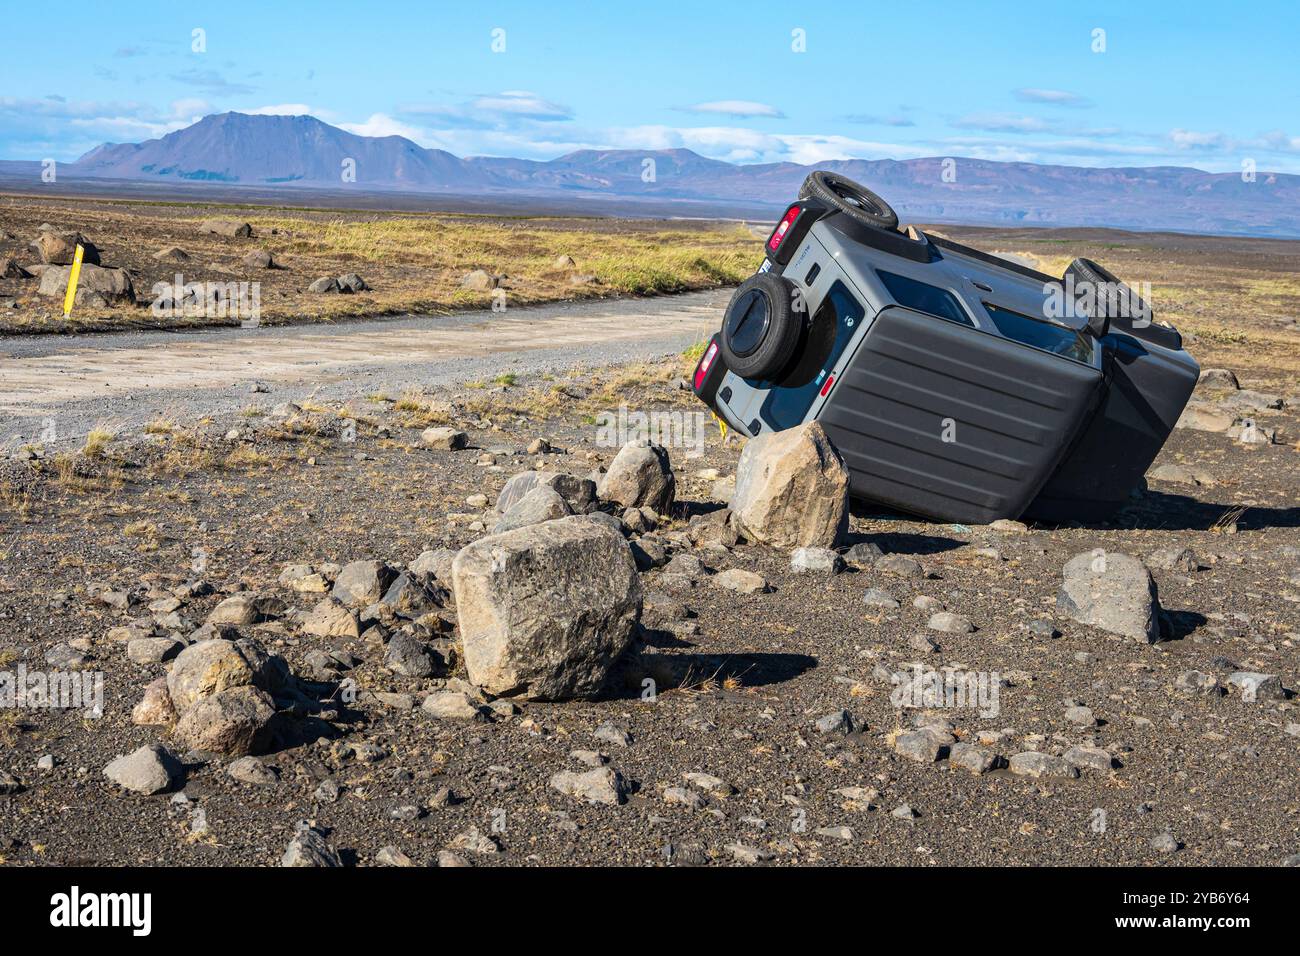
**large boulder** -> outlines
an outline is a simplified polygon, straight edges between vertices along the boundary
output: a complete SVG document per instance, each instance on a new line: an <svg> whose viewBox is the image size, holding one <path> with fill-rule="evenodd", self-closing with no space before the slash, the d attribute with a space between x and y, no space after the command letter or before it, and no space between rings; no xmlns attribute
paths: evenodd
<svg viewBox="0 0 1300 956"><path fill-rule="evenodd" d="M832 547L847 528L849 473L819 423L814 422L795 428L761 435L748 441L739 459L731 510L741 532L749 539L784 549L803 547Z"/></svg>
<svg viewBox="0 0 1300 956"><path fill-rule="evenodd" d="M332 593L333 598L349 608L361 608L380 601L390 585L397 576L397 572L381 561L373 560L362 560L348 563L340 571L335 581Z"/></svg>
<svg viewBox="0 0 1300 956"><path fill-rule="evenodd" d="M594 507L596 499L596 483L590 479L553 471L527 471L513 476L507 482L498 496L494 506L498 512L504 514L526 495L539 485L549 487L563 497L575 513L587 513Z"/></svg>
<svg viewBox="0 0 1300 956"><path fill-rule="evenodd" d="M673 503L675 492L675 480L667 451L661 446L644 439L626 443L616 456L600 483L598 490L599 497L626 507L649 507L660 513L668 513Z"/></svg>
<svg viewBox="0 0 1300 956"><path fill-rule="evenodd" d="M604 687L614 665L630 644L641 611L642 593L632 552L623 537L606 525L586 517L573 516L485 537L461 550L452 564L452 581L469 681L496 695L519 695L529 699L554 700L597 695Z"/></svg>
<svg viewBox="0 0 1300 956"><path fill-rule="evenodd" d="M252 236L252 227L246 222L230 219L210 219L202 221L199 225L199 233L217 235L232 238L246 238Z"/></svg>
<svg viewBox="0 0 1300 956"><path fill-rule="evenodd" d="M243 756L264 751L270 736L270 722L276 712L268 694L252 686L239 686L225 689L212 696L200 700L186 711L175 725L174 736L183 745L197 750L231 756Z"/></svg>
<svg viewBox="0 0 1300 956"><path fill-rule="evenodd" d="M101 262L98 248L78 232L42 232L32 246L44 264L68 266L74 262L76 245L81 245L83 249L83 265L89 264L97 265Z"/></svg>
<svg viewBox="0 0 1300 956"><path fill-rule="evenodd" d="M287 668L282 659L270 656L257 642L246 639L233 641L222 638L213 638L190 645L177 656L167 677L168 693L177 712L183 714L198 702L233 687L252 686L274 693L284 686L287 680Z"/></svg>
<svg viewBox="0 0 1300 956"><path fill-rule="evenodd" d="M1159 605L1157 587L1145 565L1139 560L1126 554L1098 549L1074 555L1063 568L1063 583L1057 598L1057 607L1078 622L1145 643L1155 643L1159 638Z"/></svg>
<svg viewBox="0 0 1300 956"><path fill-rule="evenodd" d="M96 295L106 302L134 303L135 291L129 275L122 269L83 264L80 270L75 300L76 304L84 304ZM65 296L72 268L71 266L54 265L43 270L37 292L41 295L61 298Z"/></svg>

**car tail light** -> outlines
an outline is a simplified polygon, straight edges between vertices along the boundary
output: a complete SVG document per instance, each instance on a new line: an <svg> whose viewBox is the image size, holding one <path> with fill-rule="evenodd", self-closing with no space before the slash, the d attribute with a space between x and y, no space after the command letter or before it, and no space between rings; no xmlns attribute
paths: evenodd
<svg viewBox="0 0 1300 956"><path fill-rule="evenodd" d="M710 344L697 367L694 377L694 389L698 392L705 380L718 352L718 345L716 341Z"/></svg>
<svg viewBox="0 0 1300 956"><path fill-rule="evenodd" d="M767 246L770 253L775 253L779 248L802 211L802 207L796 203L788 208L767 242Z"/></svg>
<svg viewBox="0 0 1300 956"><path fill-rule="evenodd" d="M827 376L827 380L820 390L820 396L824 397L828 394L835 380L835 375Z"/></svg>

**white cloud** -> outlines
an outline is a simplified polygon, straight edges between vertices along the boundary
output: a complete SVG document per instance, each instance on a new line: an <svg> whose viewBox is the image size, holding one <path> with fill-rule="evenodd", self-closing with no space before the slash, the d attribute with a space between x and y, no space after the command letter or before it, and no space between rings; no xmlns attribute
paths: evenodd
<svg viewBox="0 0 1300 956"><path fill-rule="evenodd" d="M524 117L531 119L547 121L571 119L572 113L568 108L544 99L536 94L526 91L504 91L498 94L478 96L469 104L472 109L493 113Z"/></svg>
<svg viewBox="0 0 1300 956"><path fill-rule="evenodd" d="M978 113L964 116L950 124L958 128L976 129L994 132L1043 132L1053 128L1053 124L1040 118L1008 113Z"/></svg>
<svg viewBox="0 0 1300 956"><path fill-rule="evenodd" d="M1175 128L1169 132L1169 139L1178 149L1217 149L1225 147L1228 143L1227 138L1221 132L1202 132Z"/></svg>
<svg viewBox="0 0 1300 956"><path fill-rule="evenodd" d="M706 102L682 108L686 112L727 115L736 118L784 118L784 114L774 106L754 101L732 99Z"/></svg>
<svg viewBox="0 0 1300 956"><path fill-rule="evenodd" d="M288 116L311 115L320 117L320 113L316 111L309 105L300 103L287 103L281 104L269 105L241 111L254 115L275 115Z"/></svg>
<svg viewBox="0 0 1300 956"><path fill-rule="evenodd" d="M1062 90L1035 88L1022 88L1015 91L1017 98L1023 101L1079 108L1092 106L1091 101L1078 94Z"/></svg>
<svg viewBox="0 0 1300 956"><path fill-rule="evenodd" d="M364 123L338 123L340 128L358 135L375 137L392 136L402 136L424 145L425 132L417 128L401 122L383 113L374 113Z"/></svg>

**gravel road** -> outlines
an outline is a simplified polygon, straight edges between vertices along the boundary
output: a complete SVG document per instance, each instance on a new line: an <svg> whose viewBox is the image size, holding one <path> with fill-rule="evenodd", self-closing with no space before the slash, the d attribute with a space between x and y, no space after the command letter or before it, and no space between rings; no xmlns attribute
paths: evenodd
<svg viewBox="0 0 1300 956"><path fill-rule="evenodd" d="M45 434L47 445L74 442L102 423L119 432L133 430L163 416L181 419L234 413L247 404L256 382L266 386L277 402L302 399L341 400L382 391L490 379L505 372L532 373L634 361L684 349L712 333L731 291L725 289L660 298L555 305L496 313L486 311L309 326L213 329L191 332L154 332L18 338L0 343L0 443L15 447Z"/></svg>

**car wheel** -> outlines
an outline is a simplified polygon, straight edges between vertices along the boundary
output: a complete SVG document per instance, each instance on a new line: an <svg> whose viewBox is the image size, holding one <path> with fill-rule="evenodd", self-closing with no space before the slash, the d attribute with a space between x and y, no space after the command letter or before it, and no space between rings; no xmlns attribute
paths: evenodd
<svg viewBox="0 0 1300 956"><path fill-rule="evenodd" d="M898 229L898 217L887 202L870 190L853 181L832 172L818 170L809 174L801 187L800 198L813 198L829 205L849 218L869 226L894 231Z"/></svg>
<svg viewBox="0 0 1300 956"><path fill-rule="evenodd" d="M776 375L792 358L803 328L803 315L794 309L794 287L788 280L770 273L759 273L745 280L735 292L725 312L721 336L721 347L726 367L742 377L749 379L766 379Z"/></svg>

